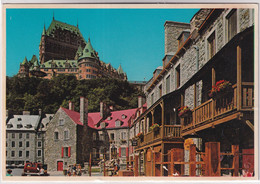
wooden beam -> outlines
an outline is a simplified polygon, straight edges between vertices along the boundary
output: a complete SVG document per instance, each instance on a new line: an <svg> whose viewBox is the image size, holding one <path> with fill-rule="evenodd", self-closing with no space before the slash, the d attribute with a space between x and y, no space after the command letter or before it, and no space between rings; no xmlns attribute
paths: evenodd
<svg viewBox="0 0 260 184"><path fill-rule="evenodd" d="M252 130L254 133L254 125L248 120L245 121L245 122Z"/></svg>
<svg viewBox="0 0 260 184"><path fill-rule="evenodd" d="M195 82L194 87L194 108L198 107L197 106L197 86Z"/></svg>
<svg viewBox="0 0 260 184"><path fill-rule="evenodd" d="M234 119L237 119L243 114L239 112L236 113L235 113L231 115L225 117L217 120L215 121L210 122L204 125L194 129L189 130L185 132L182 132L182 136L185 136L193 133L193 131L196 131L197 132L205 129L208 128L212 127L213 122L215 126L219 124L221 124Z"/></svg>
<svg viewBox="0 0 260 184"><path fill-rule="evenodd" d="M190 153L189 157L191 164L190 162L189 171L189 175L192 176L196 176L196 164L192 164L192 162L196 162L196 146L195 144L191 144L190 147Z"/></svg>
<svg viewBox="0 0 260 184"><path fill-rule="evenodd" d="M239 172L239 145L232 145L232 152L234 156L233 159L233 164L232 168L234 168L234 171L233 176L238 176Z"/></svg>
<svg viewBox="0 0 260 184"><path fill-rule="evenodd" d="M212 86L215 85L216 81L216 74L215 69L216 68L212 67Z"/></svg>
<svg viewBox="0 0 260 184"><path fill-rule="evenodd" d="M164 143L162 143L161 148L161 162L164 162ZM164 173L163 164L161 164L161 176L164 176Z"/></svg>
<svg viewBox="0 0 260 184"><path fill-rule="evenodd" d="M239 110L241 109L242 97L242 74L241 70L242 72L241 63L241 48L238 44L237 49L237 109Z"/></svg>

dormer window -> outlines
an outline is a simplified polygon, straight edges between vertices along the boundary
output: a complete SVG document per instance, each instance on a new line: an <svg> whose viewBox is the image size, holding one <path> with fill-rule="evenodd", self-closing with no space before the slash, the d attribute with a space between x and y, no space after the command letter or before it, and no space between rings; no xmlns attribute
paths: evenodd
<svg viewBox="0 0 260 184"><path fill-rule="evenodd" d="M24 126L21 124L17 124L17 128L22 128Z"/></svg>
<svg viewBox="0 0 260 184"><path fill-rule="evenodd" d="M19 121L22 121L22 119L20 118L16 119Z"/></svg>
<svg viewBox="0 0 260 184"><path fill-rule="evenodd" d="M105 128L106 127L106 123L104 122L101 123L101 128Z"/></svg>
<svg viewBox="0 0 260 184"><path fill-rule="evenodd" d="M8 128L12 128L14 126L12 124L8 124L7 127Z"/></svg>
<svg viewBox="0 0 260 184"><path fill-rule="evenodd" d="M32 125L30 124L28 124L24 127L27 128L32 128Z"/></svg>
<svg viewBox="0 0 260 184"><path fill-rule="evenodd" d="M115 123L116 128L117 127L120 127L121 125L121 121L117 120Z"/></svg>
<svg viewBox="0 0 260 184"><path fill-rule="evenodd" d="M122 119L126 119L127 116L123 114L122 117Z"/></svg>
<svg viewBox="0 0 260 184"><path fill-rule="evenodd" d="M112 120L112 117L111 116L106 119L111 120Z"/></svg>

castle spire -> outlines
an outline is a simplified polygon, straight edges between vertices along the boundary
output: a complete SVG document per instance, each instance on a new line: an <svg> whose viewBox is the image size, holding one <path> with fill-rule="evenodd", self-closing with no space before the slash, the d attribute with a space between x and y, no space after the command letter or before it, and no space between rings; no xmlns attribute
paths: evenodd
<svg viewBox="0 0 260 184"><path fill-rule="evenodd" d="M43 29L42 35L43 37L46 33L45 22L44 24L44 28Z"/></svg>

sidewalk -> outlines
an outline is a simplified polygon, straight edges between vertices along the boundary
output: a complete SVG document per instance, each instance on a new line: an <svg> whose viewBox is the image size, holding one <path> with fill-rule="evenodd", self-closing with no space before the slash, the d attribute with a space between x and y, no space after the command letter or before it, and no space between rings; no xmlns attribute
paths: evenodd
<svg viewBox="0 0 260 184"><path fill-rule="evenodd" d="M67 176L69 175L65 176L64 176L63 171L51 171L47 173L51 174L49 175L52 176L57 176L70 177L82 177L80 176ZM91 178L92 176L95 177L102 177L103 175L103 173L97 172L92 172L91 174ZM82 173L82 176L85 177L87 176L88 178L89 174L88 171L86 174Z"/></svg>

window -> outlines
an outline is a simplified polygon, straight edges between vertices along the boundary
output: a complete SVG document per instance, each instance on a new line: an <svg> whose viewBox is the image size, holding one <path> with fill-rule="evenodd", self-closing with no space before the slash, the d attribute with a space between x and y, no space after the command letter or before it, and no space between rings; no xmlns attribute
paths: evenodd
<svg viewBox="0 0 260 184"><path fill-rule="evenodd" d="M124 140L126 139L126 132L121 132L121 139Z"/></svg>
<svg viewBox="0 0 260 184"><path fill-rule="evenodd" d="M40 139L42 138L42 134L41 133L37 133L37 138Z"/></svg>
<svg viewBox="0 0 260 184"><path fill-rule="evenodd" d="M11 151L11 157L15 157L15 151Z"/></svg>
<svg viewBox="0 0 260 184"><path fill-rule="evenodd" d="M97 154L97 149L95 148L93 148L92 152L93 158L96 158Z"/></svg>
<svg viewBox="0 0 260 184"><path fill-rule="evenodd" d="M37 150L37 156L40 157L42 156L42 150Z"/></svg>
<svg viewBox="0 0 260 184"><path fill-rule="evenodd" d="M54 132L54 140L58 140L59 138L59 133L58 132Z"/></svg>
<svg viewBox="0 0 260 184"><path fill-rule="evenodd" d="M70 131L66 130L64 132L64 140L68 140L69 138L69 132Z"/></svg>
<svg viewBox="0 0 260 184"><path fill-rule="evenodd" d="M6 147L8 147L8 142L6 142Z"/></svg>
<svg viewBox="0 0 260 184"><path fill-rule="evenodd" d="M159 88L159 94L161 98L162 95L162 85L160 85Z"/></svg>
<svg viewBox="0 0 260 184"><path fill-rule="evenodd" d="M28 133L26 133L26 138L29 139L30 138L30 134Z"/></svg>
<svg viewBox="0 0 260 184"><path fill-rule="evenodd" d="M170 74L166 79L166 93L169 93L170 91Z"/></svg>
<svg viewBox="0 0 260 184"><path fill-rule="evenodd" d="M95 132L93 134L93 140L97 140L97 136Z"/></svg>
<svg viewBox="0 0 260 184"><path fill-rule="evenodd" d="M15 138L15 133L12 133L12 138Z"/></svg>
<svg viewBox="0 0 260 184"><path fill-rule="evenodd" d="M30 157L29 156L29 151L26 151L26 158Z"/></svg>
<svg viewBox="0 0 260 184"><path fill-rule="evenodd" d="M104 134L100 134L100 140L104 141Z"/></svg>
<svg viewBox="0 0 260 184"><path fill-rule="evenodd" d="M228 32L227 31L228 41L230 41L232 39L237 32L237 12L236 10L232 10L228 15L226 18L227 18L227 22L228 26L227 30Z"/></svg>
<svg viewBox="0 0 260 184"><path fill-rule="evenodd" d="M30 142L28 141L26 141L26 147L30 147Z"/></svg>
<svg viewBox="0 0 260 184"><path fill-rule="evenodd" d="M113 140L114 140L114 133L110 133L110 139Z"/></svg>
<svg viewBox="0 0 260 184"><path fill-rule="evenodd" d="M15 147L15 141L12 141L12 147Z"/></svg>
<svg viewBox="0 0 260 184"><path fill-rule="evenodd" d="M68 157L69 155L69 151L68 147L64 147L64 157Z"/></svg>
<svg viewBox="0 0 260 184"><path fill-rule="evenodd" d="M63 126L64 124L64 119L59 119L59 126Z"/></svg>
<svg viewBox="0 0 260 184"><path fill-rule="evenodd" d="M214 31L208 39L208 53L209 59L213 57L215 55L216 51L216 46L215 37L215 33Z"/></svg>
<svg viewBox="0 0 260 184"><path fill-rule="evenodd" d="M152 93L151 96L151 106L154 102L154 93Z"/></svg>
<svg viewBox="0 0 260 184"><path fill-rule="evenodd" d="M19 133L19 138L20 140L23 136L23 134L21 133Z"/></svg>
<svg viewBox="0 0 260 184"><path fill-rule="evenodd" d="M126 148L121 148L121 156L126 156Z"/></svg>
<svg viewBox="0 0 260 184"><path fill-rule="evenodd" d="M22 141L19 141L19 147L22 147L23 143L22 145Z"/></svg>
<svg viewBox="0 0 260 184"><path fill-rule="evenodd" d="M176 67L176 88L179 88L180 86L180 65Z"/></svg>
<svg viewBox="0 0 260 184"><path fill-rule="evenodd" d="M39 141L37 143L38 148L42 147L42 143L43 142Z"/></svg>
<svg viewBox="0 0 260 184"><path fill-rule="evenodd" d="M118 120L115 122L116 124L115 123L116 127L120 127L121 125L121 121Z"/></svg>
<svg viewBox="0 0 260 184"><path fill-rule="evenodd" d="M122 117L122 119L125 119L127 116L123 114Z"/></svg>
<svg viewBox="0 0 260 184"><path fill-rule="evenodd" d="M19 151L19 157L22 157L22 151Z"/></svg>

